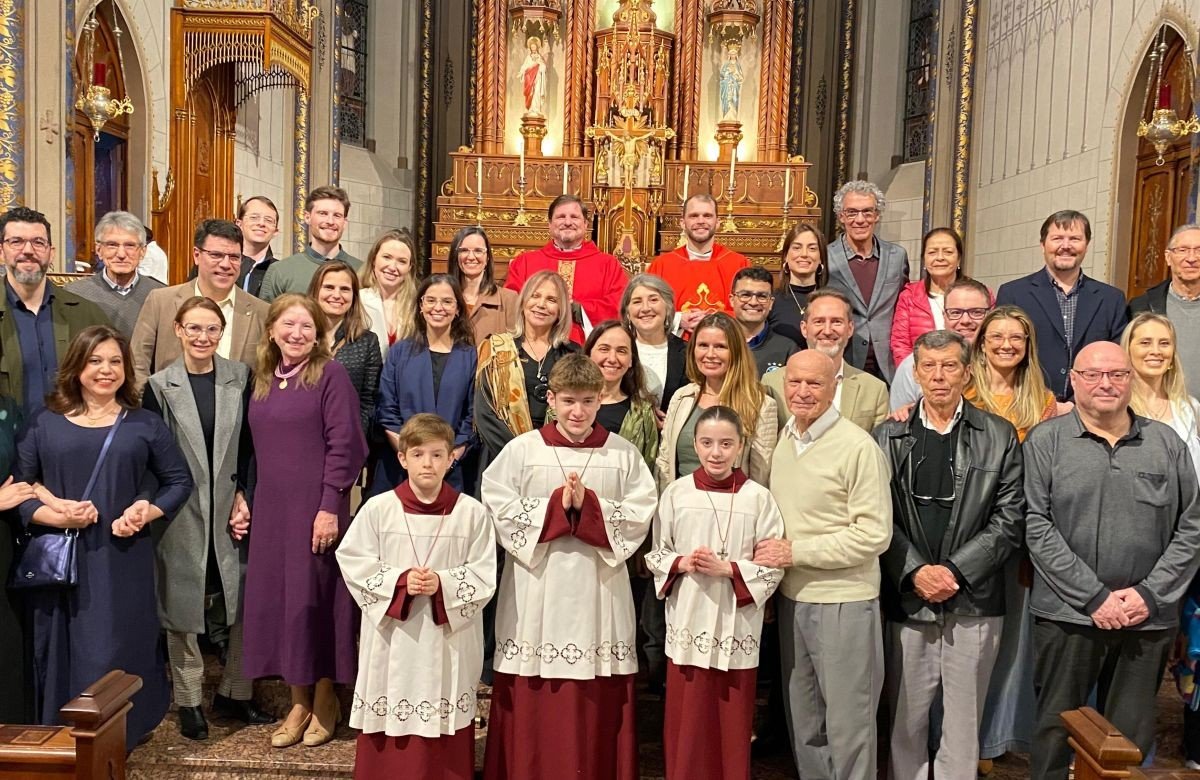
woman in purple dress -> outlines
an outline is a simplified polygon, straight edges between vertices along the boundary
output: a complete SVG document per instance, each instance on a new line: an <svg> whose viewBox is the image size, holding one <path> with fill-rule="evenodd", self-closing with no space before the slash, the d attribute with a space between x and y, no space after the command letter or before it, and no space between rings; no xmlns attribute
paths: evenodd
<svg viewBox="0 0 1200 780"><path fill-rule="evenodd" d="M362 468L367 452L359 417L359 403L345 367L331 358L325 317L316 302L297 294L285 294L273 300L260 346L248 416L257 464L257 476L251 516L249 557L245 582L243 667L246 677L282 677L291 687L292 708L271 738L274 747L288 747L302 741L310 747L330 741L341 715L333 684L353 684L356 676L356 644L359 612L343 582L334 554L337 541L348 527L350 490Z"/></svg>
<svg viewBox="0 0 1200 780"><path fill-rule="evenodd" d="M77 528L76 550L78 585L72 588L47 587L27 592L33 623L33 656L38 723L58 723L58 709L114 668L141 676L143 687L134 695L126 726L127 748L131 749L160 723L168 708L170 694L159 637L160 630L155 591L155 549L148 524L181 509L194 488L188 465L171 432L159 416L139 407L130 352L123 335L109 326L92 326L81 331L71 343L60 366L56 390L32 419L18 446L18 475L45 488L19 506L21 519L35 535ZM88 483L111 431L111 442L89 494Z"/></svg>

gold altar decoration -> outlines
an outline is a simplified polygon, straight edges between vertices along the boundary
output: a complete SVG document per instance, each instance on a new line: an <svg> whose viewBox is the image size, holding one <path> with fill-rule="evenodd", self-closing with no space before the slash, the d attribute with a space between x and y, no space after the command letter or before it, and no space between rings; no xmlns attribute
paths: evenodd
<svg viewBox="0 0 1200 780"><path fill-rule="evenodd" d="M1184 119L1179 118L1171 103L1169 86L1164 88L1163 73L1168 47L1166 40L1167 27L1164 23L1160 28L1157 43L1152 46L1150 53L1150 71L1148 75L1143 114L1138 127L1137 136L1146 138L1158 154L1155 164L1162 166L1165 162L1164 155L1172 145L1185 136L1200 134L1200 118L1195 113ZM1190 76L1189 83L1196 84L1193 60L1193 49L1185 42L1185 59L1189 66ZM1149 112L1153 97L1153 112Z"/></svg>
<svg viewBox="0 0 1200 780"><path fill-rule="evenodd" d="M478 224L488 232L499 278L505 277L507 263L521 252L544 245L549 238L546 209L555 197L568 192L584 201L598 247L619 257L629 272L639 271L657 254L681 243L682 204L688 195L709 194L716 198L724 229L716 240L772 271L779 268L779 243L795 222L818 222L821 210L807 180L811 166L803 157L787 155L787 98L791 89L791 0L675 0L673 19L663 30L651 0L536 0L474 0L476 93L472 143L451 154L451 170L436 199L431 249L432 269L445 269L450 242L460 228ZM708 129L721 119L708 68L726 43L752 47L736 123L719 129L746 135L734 163L734 139L723 156ZM532 34L543 45L558 40L545 66L562 93L546 112L555 123L562 116L561 140L555 125L546 137L525 102L514 115L513 91L524 87L517 65L525 57Z"/></svg>
<svg viewBox="0 0 1200 780"><path fill-rule="evenodd" d="M134 106L128 95L120 99L113 97L106 83L105 64L94 62L95 50L95 32L100 23L97 18L98 6L92 9L84 25L80 44L84 54L83 78L92 80L85 88L81 85L74 107L86 116L94 131L93 140L97 143L100 139L100 132L108 121L124 114L133 114ZM114 50L121 73L121 80L124 84L123 62L120 57L120 40L123 33L119 26L118 16L114 7L111 29L117 44Z"/></svg>

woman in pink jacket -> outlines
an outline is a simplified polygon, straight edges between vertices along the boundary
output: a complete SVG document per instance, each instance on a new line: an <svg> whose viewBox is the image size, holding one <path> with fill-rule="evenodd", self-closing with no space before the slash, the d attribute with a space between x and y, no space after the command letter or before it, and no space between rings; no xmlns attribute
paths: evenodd
<svg viewBox="0 0 1200 780"><path fill-rule="evenodd" d="M917 338L929 331L945 328L944 291L962 275L963 242L952 228L939 227L931 230L924 236L922 244L922 269L921 278L906 285L902 290L896 304L890 341L893 360L897 365L909 355Z"/></svg>

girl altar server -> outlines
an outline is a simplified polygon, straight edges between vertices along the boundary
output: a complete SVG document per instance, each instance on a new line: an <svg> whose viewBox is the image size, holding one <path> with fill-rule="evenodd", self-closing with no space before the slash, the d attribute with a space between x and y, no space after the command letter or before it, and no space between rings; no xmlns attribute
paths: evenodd
<svg viewBox="0 0 1200 780"><path fill-rule="evenodd" d="M651 552L645 556L659 597L666 600L666 653L668 657L664 743L666 778L727 780L750 777L750 750L760 638L765 605L779 583L783 572L751 563L756 542L783 535L783 519L770 492L734 467L746 442L741 420L731 408L720 405L707 408L697 420L695 446L702 468L671 483L660 498Z"/></svg>
<svg viewBox="0 0 1200 780"><path fill-rule="evenodd" d="M481 674L483 657L482 610L495 591L496 564L493 526L481 504L444 483L456 437L453 429L436 414L418 413L400 429L398 457L409 478L396 488L367 500L336 551L344 580L363 612L358 673L349 725L364 732L358 737L355 778L412 777L427 780L472 780L474 768L475 685Z"/></svg>

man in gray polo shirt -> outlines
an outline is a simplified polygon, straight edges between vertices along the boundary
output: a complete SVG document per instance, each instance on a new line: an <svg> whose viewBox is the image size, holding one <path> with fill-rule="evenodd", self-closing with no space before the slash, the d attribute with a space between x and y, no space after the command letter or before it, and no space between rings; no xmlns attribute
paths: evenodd
<svg viewBox="0 0 1200 780"><path fill-rule="evenodd" d="M1180 601L1197 568L1200 545L1200 508L1196 475L1185 443L1167 425L1135 415L1129 408L1132 372L1128 357L1118 345L1097 341L1079 351L1072 369L1076 410L1034 427L1024 444L1028 547L1037 573L1031 593L1034 632L1037 721L1031 758L1033 780L1067 780L1071 753L1059 714L1086 705L1090 690L1099 690L1098 709L1146 755L1155 737L1155 698L1178 622Z"/></svg>

